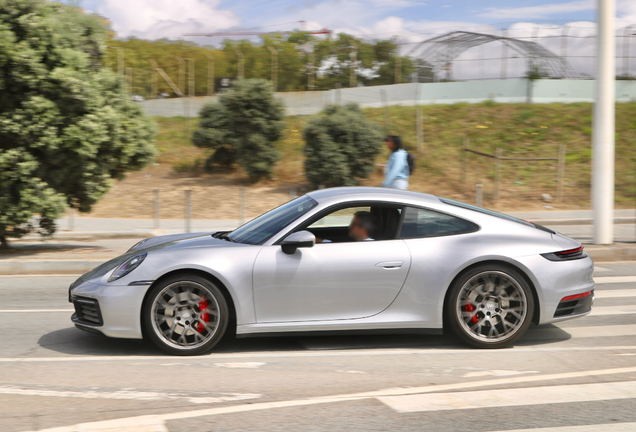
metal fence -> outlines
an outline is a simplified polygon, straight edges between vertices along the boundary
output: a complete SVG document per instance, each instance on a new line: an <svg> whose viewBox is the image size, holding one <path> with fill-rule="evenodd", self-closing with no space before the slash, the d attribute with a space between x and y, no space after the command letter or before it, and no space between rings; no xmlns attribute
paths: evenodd
<svg viewBox="0 0 636 432"><path fill-rule="evenodd" d="M430 37L420 42L406 42L410 47L408 54L420 60L422 65L429 65L433 73L421 74L419 82L436 81L523 78L529 75L548 78L567 78L590 79L596 75L596 24L588 23L570 23L562 25L540 25L521 23L515 24L505 29L477 28L466 31L456 31ZM618 79L636 79L636 23L620 27L616 32L616 74Z"/></svg>
<svg viewBox="0 0 636 432"><path fill-rule="evenodd" d="M374 65L376 69L390 65L390 76L386 76L382 84L413 82L443 82L521 78L592 79L596 72L596 26L592 23L570 23L562 25L539 25L519 23L502 30L487 26L458 31L439 31L428 34L411 34L395 39L399 47L390 61ZM332 82L333 87L315 86L315 80L330 73L333 58L323 55L320 63L302 50L287 52L267 51L263 45L251 55L238 53L225 58L201 57L184 58L182 53L176 51L169 61L127 59L124 47L117 47L117 61L112 66L125 76L130 94L149 99L167 97L212 95L221 90L220 81L230 85L232 78L270 78L278 90L324 90L360 86L368 77L378 73L372 68L363 68L355 56L339 66L340 79ZM616 75L618 79L636 80L636 24L621 26L616 32ZM415 72L408 72L401 60L405 54L415 61ZM219 77L220 70L231 71L232 77ZM285 57L296 56L294 61L284 61Z"/></svg>

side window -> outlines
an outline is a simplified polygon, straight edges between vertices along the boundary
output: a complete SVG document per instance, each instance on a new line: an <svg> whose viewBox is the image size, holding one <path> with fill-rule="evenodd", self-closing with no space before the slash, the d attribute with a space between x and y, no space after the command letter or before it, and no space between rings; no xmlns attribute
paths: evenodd
<svg viewBox="0 0 636 432"><path fill-rule="evenodd" d="M416 238L423 238L463 234L477 231L479 227L471 222L452 216L430 210L412 207L407 207L405 213L399 237L403 239Z"/></svg>
<svg viewBox="0 0 636 432"><path fill-rule="evenodd" d="M354 214L359 211L370 211L370 207L361 207L351 207L338 210L327 215L316 221L307 227L310 229L315 228L327 228L348 227Z"/></svg>

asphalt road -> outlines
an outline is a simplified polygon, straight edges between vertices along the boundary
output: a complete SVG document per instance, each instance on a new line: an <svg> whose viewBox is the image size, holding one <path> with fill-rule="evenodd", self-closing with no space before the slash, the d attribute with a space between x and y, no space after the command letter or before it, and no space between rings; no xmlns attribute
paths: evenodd
<svg viewBox="0 0 636 432"><path fill-rule="evenodd" d="M597 296L594 312L589 317L542 327L533 327L515 348L495 351L470 350L451 337L414 335L266 338L227 341L212 354L193 358L169 357L144 342L111 339L79 331L70 323L71 308L65 299L72 276L0 277L0 432L54 429L61 431L157 432L260 431L514 431L528 429L538 432L636 431L636 263L601 263L596 268Z"/></svg>

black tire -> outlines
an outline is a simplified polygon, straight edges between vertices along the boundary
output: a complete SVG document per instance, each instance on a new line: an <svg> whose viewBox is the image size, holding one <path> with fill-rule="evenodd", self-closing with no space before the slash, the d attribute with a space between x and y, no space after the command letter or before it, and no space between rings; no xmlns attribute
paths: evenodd
<svg viewBox="0 0 636 432"><path fill-rule="evenodd" d="M531 323L534 312L534 298L532 289L523 274L513 267L503 264L492 264L477 265L462 274L451 284L448 300L445 307L446 322L452 331L463 341L477 348L494 349L509 347L515 343L526 331Z"/></svg>
<svg viewBox="0 0 636 432"><path fill-rule="evenodd" d="M211 350L223 337L227 329L230 315L228 306L222 291L213 283L207 279L196 274L180 273L160 281L151 288L142 309L142 320L146 333L156 346L170 354L184 356L199 355Z"/></svg>

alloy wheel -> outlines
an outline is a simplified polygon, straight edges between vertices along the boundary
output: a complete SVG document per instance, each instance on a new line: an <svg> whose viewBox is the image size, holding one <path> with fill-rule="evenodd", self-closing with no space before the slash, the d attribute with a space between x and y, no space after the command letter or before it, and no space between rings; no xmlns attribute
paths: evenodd
<svg viewBox="0 0 636 432"><path fill-rule="evenodd" d="M513 277L503 272L497 271L484 271L473 276L462 286L456 301L456 313L461 327L468 336L480 342L493 343L501 342L511 338L517 333L527 319L528 303L525 291Z"/></svg>
<svg viewBox="0 0 636 432"><path fill-rule="evenodd" d="M151 310L151 319L154 330L164 343L173 348L181 350L191 350L199 348L209 342L217 333L220 323L220 308L217 300L207 288L200 284L193 281L179 281L168 285L155 297Z"/></svg>

